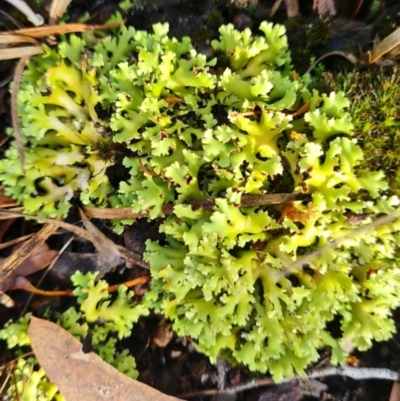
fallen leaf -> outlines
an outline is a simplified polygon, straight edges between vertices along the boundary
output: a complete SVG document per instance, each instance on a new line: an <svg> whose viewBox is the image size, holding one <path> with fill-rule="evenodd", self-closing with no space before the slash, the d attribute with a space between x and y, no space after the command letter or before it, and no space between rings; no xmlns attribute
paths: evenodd
<svg viewBox="0 0 400 401"><path fill-rule="evenodd" d="M309 218L313 216L314 212L310 209L306 212L301 211L296 208L293 204L294 203L289 203L284 207L278 220L278 223L282 223L285 218L287 218L293 222L299 222L303 224L305 224Z"/></svg>
<svg viewBox="0 0 400 401"><path fill-rule="evenodd" d="M389 401L400 401L400 382L397 381L393 382L393 383L389 399Z"/></svg>
<svg viewBox="0 0 400 401"><path fill-rule="evenodd" d="M31 237L31 239L24 244L14 252L0 264L0 279L4 278L11 275L17 268L47 240L51 235L57 231L57 226L49 224L46 224L41 230Z"/></svg>
<svg viewBox="0 0 400 401"><path fill-rule="evenodd" d="M371 64L375 62L384 55L391 51L400 45L400 27L393 32L382 40L378 45L374 47L370 55L369 59L369 63Z"/></svg>
<svg viewBox="0 0 400 401"><path fill-rule="evenodd" d="M6 292L12 287L14 286L15 280L17 276L27 276L43 269L52 263L58 255L58 251L50 250L46 244L43 244L38 248L27 258L21 263L8 275L4 277L0 277L0 291ZM0 262L4 263L5 259L0 257Z"/></svg>
<svg viewBox="0 0 400 401"><path fill-rule="evenodd" d="M144 384L127 377L105 362L98 356L93 353L83 353L82 344L66 331L52 322L32 317L28 331L33 351L40 365L45 371L50 380L59 387L61 393L67 401L97 401L101 400L124 401L179 401L180 399L166 395Z"/></svg>

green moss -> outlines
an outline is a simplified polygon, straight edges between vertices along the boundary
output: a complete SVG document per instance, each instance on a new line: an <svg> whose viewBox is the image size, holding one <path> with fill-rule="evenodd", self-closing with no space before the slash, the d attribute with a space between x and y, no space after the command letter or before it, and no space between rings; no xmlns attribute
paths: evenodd
<svg viewBox="0 0 400 401"><path fill-rule="evenodd" d="M328 73L323 74L321 78L322 89L328 90L343 90L350 101L349 110L354 126L354 136L357 140L364 153L360 166L364 171L384 171L389 183L390 189L393 194L400 195L400 112L398 106L400 99L400 79L396 71L389 68L383 71L373 68L367 71L332 75Z"/></svg>

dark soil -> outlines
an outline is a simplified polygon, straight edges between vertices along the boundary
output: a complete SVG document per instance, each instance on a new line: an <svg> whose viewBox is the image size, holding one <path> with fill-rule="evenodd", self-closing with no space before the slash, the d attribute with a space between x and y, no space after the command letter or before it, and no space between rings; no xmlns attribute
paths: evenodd
<svg viewBox="0 0 400 401"><path fill-rule="evenodd" d="M156 315L141 320L124 346L131 349L136 358L141 380L165 393L178 396L182 394L238 385L258 377L239 367L233 367L223 361L217 366L211 365L206 357L196 352L189 338L178 338L171 333L170 325ZM341 50L354 52L357 56L371 49L375 35L385 36L393 30L393 26L400 22L400 7L397 0L387 1L336 1L336 15L329 20L313 13L312 0L301 0L300 16L287 21L284 4L279 8L271 21L283 23L287 26L295 70L301 73L309 67L311 57L318 57L330 51ZM150 29L152 24L158 22L169 22L171 35L178 37L190 36L198 50L206 53L210 51L210 40L216 36L221 24L232 23L239 29L250 27L255 31L262 20L269 19L269 12L275 1L259 0L142 0L142 7L127 15L127 23L138 29ZM338 377L332 377L303 383L297 380L288 383L255 389L230 395L208 397L205 395L186 399L205 400L290 401L312 400L371 401L388 400L392 383L387 381L369 380L359 381ZM361 367L389 368L397 371L400 367L400 338L397 333L390 341L376 344L367 352L354 354L353 363ZM140 220L121 237L113 237L108 224L99 222L99 227L116 242L129 246L138 253L142 253L145 239L157 237L157 223L150 224ZM117 1L98 0L94 1L74 0L71 5L68 14L71 22L76 21L87 11L91 17L90 23L103 23L117 7ZM5 138L5 128L11 125L8 91L0 88L0 140ZM10 229L4 241L33 231L38 228L31 223L17 221ZM349 70L354 67L341 58L331 57L325 63L326 71ZM119 282L141 274L140 270L127 270L122 273L113 273L106 277L110 283ZM75 241L67 251L85 254L93 252L93 248L85 242ZM9 310L0 305L0 326L10 318L17 318L20 310ZM44 285L51 289L64 284L62 275L49 275ZM0 77L5 79L12 70L14 62L0 62ZM328 366L329 350L321 350L321 362L313 367ZM49 245L59 250L65 242L67 235L61 235ZM0 14L0 30L14 29ZM48 301L33 306L37 315L49 305ZM27 298L25 294L15 294L17 300L22 306ZM61 312L66 306L65 302L55 303L51 300L53 309L59 307ZM395 311L396 325L400 326L400 312ZM5 3L4 11L11 12L11 8ZM358 3L364 3L356 13L355 8ZM379 7L374 13L372 9L378 2ZM70 215L72 223L78 217Z"/></svg>

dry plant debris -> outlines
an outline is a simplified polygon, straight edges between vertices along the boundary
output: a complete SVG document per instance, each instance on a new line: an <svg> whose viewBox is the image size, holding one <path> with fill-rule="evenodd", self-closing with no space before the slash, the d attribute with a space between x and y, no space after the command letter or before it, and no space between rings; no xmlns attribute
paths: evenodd
<svg viewBox="0 0 400 401"><path fill-rule="evenodd" d="M137 381L132 380L105 362L98 356L92 353L85 353L82 349L82 344L66 331L52 322L32 317L28 332L34 353L50 380L58 386L66 401L98 401L104 399L116 401L180 401L177 398L165 395L154 389Z"/></svg>

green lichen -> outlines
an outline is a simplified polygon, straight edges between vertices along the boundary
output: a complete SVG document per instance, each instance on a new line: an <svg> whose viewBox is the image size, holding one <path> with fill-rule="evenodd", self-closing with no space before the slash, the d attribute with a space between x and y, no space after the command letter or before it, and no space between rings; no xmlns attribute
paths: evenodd
<svg viewBox="0 0 400 401"><path fill-rule="evenodd" d="M400 222L351 236L353 230L371 222L374 215L396 213L400 200L389 193L383 172L365 167L363 153L354 136L354 124L348 112L352 105L342 92L321 93L310 89L310 76L296 78L291 69L291 61L284 27L264 22L260 26L261 36L253 36L250 30L239 32L230 25L220 27L220 37L212 42L216 57L209 59L196 51L187 37L180 41L169 37L167 24L155 24L152 33L122 28L118 35L91 42L72 36L58 48L35 58L23 78L19 99L22 129L26 145L26 174L8 167L18 162L15 146L6 153L7 160L0 162L0 177L7 193L22 202L27 210L42 215L66 215L71 197L79 197L82 203L96 206L131 207L134 212L149 212L149 219L165 217L160 229L165 236L161 242L147 242L145 258L150 265L152 278L151 289L144 297L138 315L153 310L169 318L177 334L192 337L199 349L215 361L218 355L223 354L255 371L269 371L277 381L304 372L305 368L319 357L318 350L326 346L332 347L332 363L343 362L346 353L341 347L342 340L349 340L360 349L367 349L374 340L388 339L395 332L390 310L399 305L399 271L397 267ZM283 192L309 195L309 202L280 206L239 207L243 195L262 195L274 193L278 188ZM93 287L93 295L81 304L87 320L102 318L112 320L113 309L108 300L96 301L102 289ZM345 245L324 253L307 265L291 270L292 263L311 251L346 235L350 238ZM111 185L107 171L118 159L115 149L125 148L122 164L126 174ZM133 323L128 314L114 322L123 337L129 333ZM216 200L212 210L194 209L187 202L210 199ZM335 321L343 333L339 339L331 334L328 323ZM174 213L166 217L162 214L165 203L175 203ZM125 303L126 293L121 289L118 299ZM104 355L110 358L113 343ZM122 222L117 222L116 229L123 230ZM308 105L308 111L299 112L303 105Z"/></svg>

